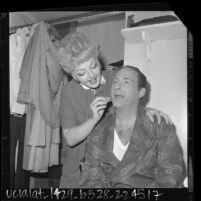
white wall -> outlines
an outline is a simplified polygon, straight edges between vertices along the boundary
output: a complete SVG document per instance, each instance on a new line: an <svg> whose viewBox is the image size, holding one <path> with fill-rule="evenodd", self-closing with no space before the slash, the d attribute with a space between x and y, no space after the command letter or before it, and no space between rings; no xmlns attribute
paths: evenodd
<svg viewBox="0 0 201 201"><path fill-rule="evenodd" d="M183 149L185 162L187 162L187 38L181 38L180 39L168 40L153 42L151 46L152 56L152 60L148 61L146 54L146 49L144 43L136 44L132 44L125 42L125 64L132 65L139 67L145 75L146 75L151 86L151 94L150 101L148 106L158 109L169 115L175 124L176 125L177 133L181 143Z"/></svg>

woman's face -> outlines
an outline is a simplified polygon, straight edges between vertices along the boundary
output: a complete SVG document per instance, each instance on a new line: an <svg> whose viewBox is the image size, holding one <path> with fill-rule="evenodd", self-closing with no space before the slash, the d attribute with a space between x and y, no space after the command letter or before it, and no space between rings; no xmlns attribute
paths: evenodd
<svg viewBox="0 0 201 201"><path fill-rule="evenodd" d="M77 65L72 73L72 77L76 80L81 83L87 87L91 88L92 89L98 88L100 84L101 78L101 67L99 62L97 58L92 58L87 61L79 65Z"/></svg>

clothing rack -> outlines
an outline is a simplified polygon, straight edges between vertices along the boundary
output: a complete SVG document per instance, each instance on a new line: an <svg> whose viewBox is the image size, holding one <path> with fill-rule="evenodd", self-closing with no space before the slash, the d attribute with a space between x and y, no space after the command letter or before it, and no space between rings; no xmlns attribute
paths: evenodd
<svg viewBox="0 0 201 201"><path fill-rule="evenodd" d="M56 19L47 21L46 22L52 25L64 24L65 23L69 22L76 21L80 22L85 21L96 19L110 16L117 15L125 13L125 11L106 11L98 12L92 11L87 13L86 13L73 16L69 16Z"/></svg>
<svg viewBox="0 0 201 201"><path fill-rule="evenodd" d="M28 24L26 25L17 26L11 27L9 29L9 34L11 34L16 33L17 29L25 27L32 27L33 24Z"/></svg>
<svg viewBox="0 0 201 201"><path fill-rule="evenodd" d="M95 19L106 17L112 16L115 15L123 14L126 12L124 11L92 11L88 12L85 12L87 13L72 16L68 16L60 18L49 20L45 20L43 21L49 24L55 26L53 25L64 24L70 22L77 21L79 22L86 21L90 20ZM9 29L9 33L15 33L18 28L29 27L30 27L36 23L37 23L36 21L35 23L29 24L27 24L19 26L10 27Z"/></svg>

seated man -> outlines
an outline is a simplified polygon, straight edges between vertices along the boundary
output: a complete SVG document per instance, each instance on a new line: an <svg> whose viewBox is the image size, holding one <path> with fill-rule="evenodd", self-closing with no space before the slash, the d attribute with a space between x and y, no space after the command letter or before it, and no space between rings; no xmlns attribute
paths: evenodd
<svg viewBox="0 0 201 201"><path fill-rule="evenodd" d="M145 77L138 68L128 66L124 66L116 75L113 82L111 90L111 97L115 112L111 113L105 113L105 115L88 137L85 149L85 161L82 162L82 171L80 181L80 188L176 188L181 186L185 177L185 167L182 155L182 151L176 134L175 127L170 124L166 124L164 118L159 125L156 119L152 123L146 114L144 106L140 103L145 94L147 82ZM101 116L103 111L99 111Z"/></svg>

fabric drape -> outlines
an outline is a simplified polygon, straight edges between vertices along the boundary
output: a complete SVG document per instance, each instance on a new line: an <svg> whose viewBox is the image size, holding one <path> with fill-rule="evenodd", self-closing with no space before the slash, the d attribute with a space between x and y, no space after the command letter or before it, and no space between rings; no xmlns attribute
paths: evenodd
<svg viewBox="0 0 201 201"><path fill-rule="evenodd" d="M9 72L10 84L10 113L13 114L13 113L23 115L25 112L25 104L23 103L18 103L17 101L17 97L20 85L21 79L20 80L19 75L21 68L22 62L24 54L30 38L33 32L26 27L19 29L14 33L9 36Z"/></svg>
<svg viewBox="0 0 201 201"><path fill-rule="evenodd" d="M24 170L23 170L22 166L23 162L23 157L24 147L23 149L24 143L25 126L26 120L26 115L21 116L23 117L12 115L10 115L10 187L13 188L29 188L29 173ZM17 156L17 161L16 172L15 169L15 165L16 147L18 141L20 146L19 145Z"/></svg>
<svg viewBox="0 0 201 201"><path fill-rule="evenodd" d="M35 107L39 109L42 117L49 126L53 128L57 128L59 126L58 109L55 103L55 99L57 95L59 87L63 77L63 71L61 70L57 56L56 49L50 38L48 34L48 25L41 21L35 28L34 34L31 38L27 47L22 64L20 74L20 78L22 79L18 96L18 102L31 103L35 105Z"/></svg>
<svg viewBox="0 0 201 201"><path fill-rule="evenodd" d="M59 120L58 112L60 95L60 90L63 78L63 72L60 67L57 57L56 48L50 39L48 32L49 25L43 22L41 22L35 26L34 34L30 39L29 43L25 52L20 73L20 78L22 79L18 95L18 101L27 104L27 116L25 136L25 141L23 163L23 169L35 172L48 172L48 167L59 164L59 145L60 141Z"/></svg>
<svg viewBox="0 0 201 201"><path fill-rule="evenodd" d="M26 117L26 104L17 102L17 97L21 81L19 75L24 55L25 52L30 39L33 34L33 27L25 27L21 28L18 28L15 33L9 34L9 75L10 83L9 81L10 93L10 188L29 188L29 173L22 169L23 164L24 144L25 131Z"/></svg>

